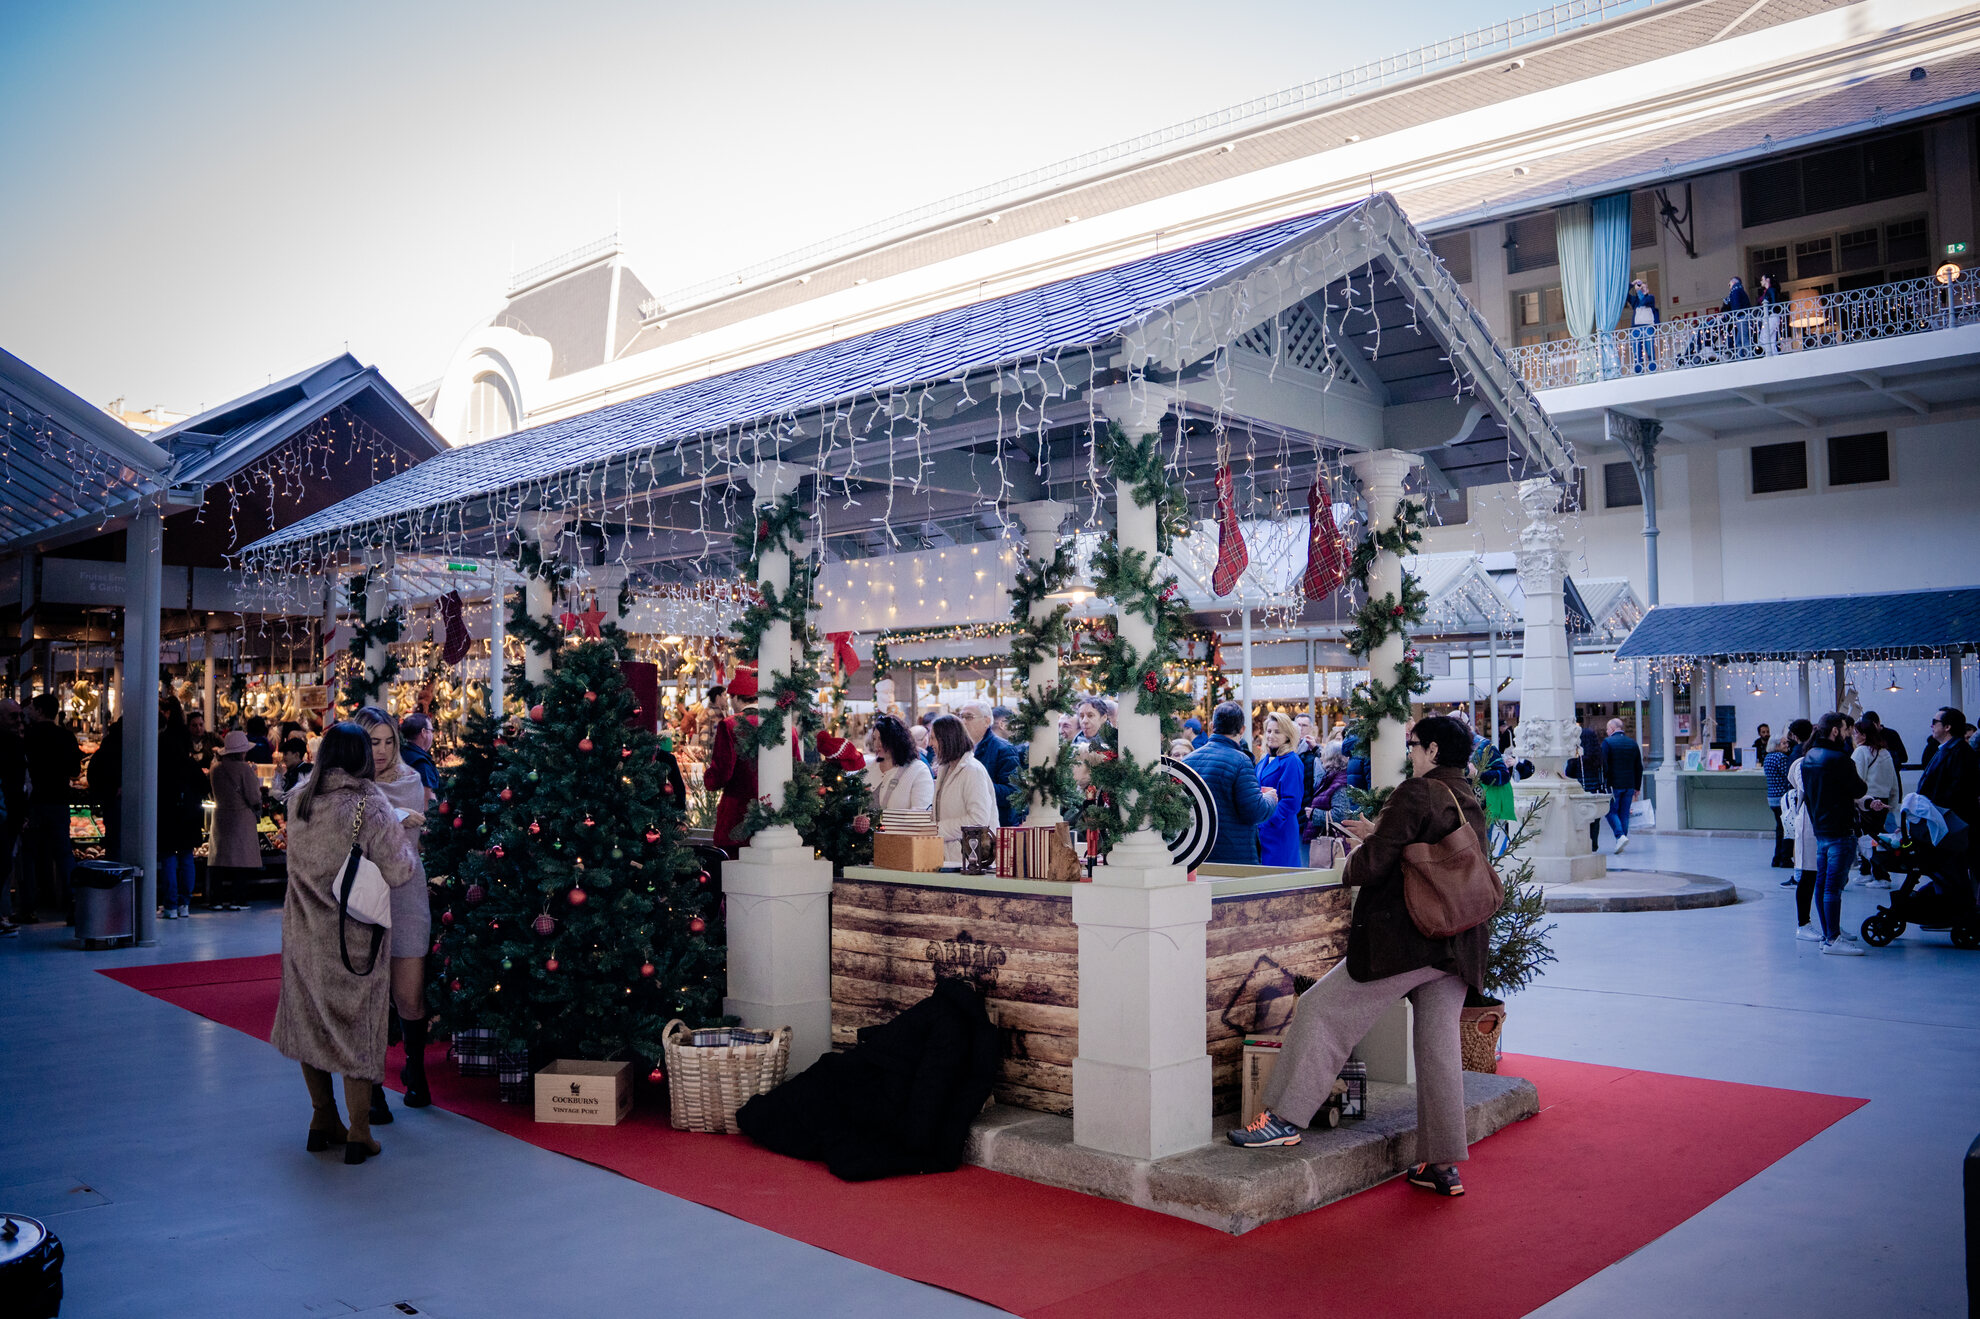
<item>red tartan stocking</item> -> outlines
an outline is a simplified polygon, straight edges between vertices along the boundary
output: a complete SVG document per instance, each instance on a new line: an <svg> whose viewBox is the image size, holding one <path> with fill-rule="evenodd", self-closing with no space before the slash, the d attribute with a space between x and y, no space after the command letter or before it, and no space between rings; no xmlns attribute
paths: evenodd
<svg viewBox="0 0 1980 1319"><path fill-rule="evenodd" d="M1234 482L1229 465L1220 465L1216 475L1217 515L1219 526L1218 557L1211 584L1214 594L1220 597L1232 594L1248 562L1248 551L1242 536L1235 506Z"/></svg>
<svg viewBox="0 0 1980 1319"><path fill-rule="evenodd" d="M1331 493L1321 472L1317 470L1309 494L1309 559L1301 582L1307 599L1317 601L1325 598L1344 585L1348 556L1345 539L1334 518Z"/></svg>

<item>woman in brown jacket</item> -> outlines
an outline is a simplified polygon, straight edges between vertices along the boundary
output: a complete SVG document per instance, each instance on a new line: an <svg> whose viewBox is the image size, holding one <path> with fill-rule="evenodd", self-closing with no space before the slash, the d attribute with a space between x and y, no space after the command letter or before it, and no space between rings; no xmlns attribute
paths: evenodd
<svg viewBox="0 0 1980 1319"><path fill-rule="evenodd" d="M271 1041L280 1052L300 1062L314 1110L305 1147L312 1151L343 1143L346 1163L358 1164L381 1148L370 1136L370 1094L383 1080L390 959L373 955L367 926L342 920L336 894L354 839L393 889L412 883L420 872L413 848L392 807L373 781L369 739L359 727L343 722L324 734L314 773L289 795L288 891L283 912L281 993ZM342 1074L350 1126L340 1122L329 1074Z"/></svg>
<svg viewBox="0 0 1980 1319"><path fill-rule="evenodd" d="M222 754L211 772L211 789L216 808L208 858L208 897L213 910L245 910L239 901L247 881L259 874L264 864L258 828L262 802L262 787L255 767L245 759L252 747L244 731L230 730L220 748Z"/></svg>
<svg viewBox="0 0 1980 1319"><path fill-rule="evenodd" d="M1388 1008L1405 996L1415 1005L1414 1045L1417 1079L1419 1163L1408 1174L1410 1183L1449 1197L1465 1191L1453 1165L1468 1158L1459 1023L1467 986L1480 989L1488 951L1488 922L1446 939L1429 939L1418 930L1404 902L1401 851L1411 843L1438 841L1467 824L1489 849L1488 825L1468 773L1472 743L1470 732L1450 717L1434 716L1417 721L1410 733L1411 777L1397 786L1376 818L1342 822L1359 843L1346 862L1343 883L1362 890L1354 906L1345 959L1301 997L1272 1077L1263 1092L1264 1110L1250 1126L1229 1132L1231 1142L1246 1148L1298 1144L1300 1133L1326 1101L1350 1051Z"/></svg>

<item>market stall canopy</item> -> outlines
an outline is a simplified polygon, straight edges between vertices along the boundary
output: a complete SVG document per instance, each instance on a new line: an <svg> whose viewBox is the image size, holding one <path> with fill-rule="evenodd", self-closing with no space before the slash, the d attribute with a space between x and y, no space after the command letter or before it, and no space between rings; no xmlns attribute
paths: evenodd
<svg viewBox="0 0 1980 1319"><path fill-rule="evenodd" d="M1838 657L1847 660L1927 659L1954 655L1980 645L1980 587L1680 606L1664 605L1648 611L1617 650L1617 659L1703 659L1717 663Z"/></svg>
<svg viewBox="0 0 1980 1319"><path fill-rule="evenodd" d="M448 452L256 542L244 555L250 571L293 571L385 541L406 552L496 553L529 509L556 509L600 528L602 558L719 571L745 499L736 492L755 463L774 456L808 472L819 529L842 558L1001 537L993 505L1048 496L1086 501L1092 517L1102 510L1089 455L1099 387L1124 383L1162 390L1181 419L1172 456L1196 496L1209 487L1211 455L1227 445L1253 502L1273 507L1302 499L1315 465L1348 450L1403 446L1428 456L1432 483L1568 472L1572 457L1455 284L1386 193L897 325Z"/></svg>
<svg viewBox="0 0 1980 1319"><path fill-rule="evenodd" d="M172 456L9 352L0 349L0 407L5 411L4 493L0 495L0 553L57 544L108 529L130 513L141 497L163 497L173 484Z"/></svg>

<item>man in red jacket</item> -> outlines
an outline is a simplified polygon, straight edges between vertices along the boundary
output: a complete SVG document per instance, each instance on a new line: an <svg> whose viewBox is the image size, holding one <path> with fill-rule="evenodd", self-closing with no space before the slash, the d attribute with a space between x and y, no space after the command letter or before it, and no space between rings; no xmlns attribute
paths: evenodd
<svg viewBox="0 0 1980 1319"><path fill-rule="evenodd" d="M757 794L757 758L753 753L743 754L738 745L736 718L726 713L730 699L752 703L758 696L758 678L754 666L738 666L723 696L712 698L713 714L720 717L704 777L705 787L720 792L714 828L714 842L732 859L738 856L742 840L735 836ZM753 709L743 715L754 725L760 719Z"/></svg>

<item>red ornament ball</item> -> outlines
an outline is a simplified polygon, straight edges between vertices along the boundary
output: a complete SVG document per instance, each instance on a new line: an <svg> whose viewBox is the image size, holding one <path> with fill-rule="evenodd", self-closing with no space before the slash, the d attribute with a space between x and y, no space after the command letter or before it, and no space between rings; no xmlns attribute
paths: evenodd
<svg viewBox="0 0 1980 1319"><path fill-rule="evenodd" d="M443 800L438 803L436 809L438 814L445 816L451 813L450 802Z"/></svg>
<svg viewBox="0 0 1980 1319"><path fill-rule="evenodd" d="M559 969L559 961L555 956L548 957L543 965L546 971L554 973Z"/></svg>
<svg viewBox="0 0 1980 1319"><path fill-rule="evenodd" d="M492 931L498 931L502 928L499 919L494 919L489 922L489 929Z"/></svg>
<svg viewBox="0 0 1980 1319"><path fill-rule="evenodd" d="M444 925L450 925L454 923L455 916L453 911L450 909L443 912L441 920Z"/></svg>
<svg viewBox="0 0 1980 1319"><path fill-rule="evenodd" d="M556 919L545 913L540 915L533 921L533 929L539 935L546 937L553 933L556 927Z"/></svg>
<svg viewBox="0 0 1980 1319"><path fill-rule="evenodd" d="M502 859L505 855L504 849L498 844L489 849L487 854L494 859Z"/></svg>
<svg viewBox="0 0 1980 1319"><path fill-rule="evenodd" d="M464 817L455 817L453 823L453 828L457 829L462 829L466 828L466 821Z"/></svg>
<svg viewBox="0 0 1980 1319"><path fill-rule="evenodd" d="M573 906L582 906L588 900L588 894L580 887L574 887L567 895L567 901Z"/></svg>
<svg viewBox="0 0 1980 1319"><path fill-rule="evenodd" d="M510 788L504 787L498 794L499 800L505 803L512 801L513 797L513 793Z"/></svg>
<svg viewBox="0 0 1980 1319"><path fill-rule="evenodd" d="M583 699L588 703L596 702L597 696L595 691L588 690L583 693Z"/></svg>
<svg viewBox="0 0 1980 1319"><path fill-rule="evenodd" d="M485 899L485 891L482 885L472 884L465 890L465 900L471 904L478 904Z"/></svg>
<svg viewBox="0 0 1980 1319"><path fill-rule="evenodd" d="M662 785L663 795L672 795L674 790L671 783L666 783Z"/></svg>
<svg viewBox="0 0 1980 1319"><path fill-rule="evenodd" d="M621 756L622 760L630 758L632 754L631 748L622 748Z"/></svg>
<svg viewBox="0 0 1980 1319"><path fill-rule="evenodd" d="M710 876L706 871L699 873L698 882L702 885L707 885L710 881Z"/></svg>
<svg viewBox="0 0 1980 1319"><path fill-rule="evenodd" d="M588 814L583 820L583 827L593 827L595 823L594 819Z"/></svg>
<svg viewBox="0 0 1980 1319"><path fill-rule="evenodd" d="M649 962L641 965L639 969L640 975L644 978L652 978L656 973L656 967Z"/></svg>
<svg viewBox="0 0 1980 1319"><path fill-rule="evenodd" d="M578 749L582 752L591 752L594 748L594 743L588 736L580 740L578 744Z"/></svg>
<svg viewBox="0 0 1980 1319"><path fill-rule="evenodd" d="M538 821L533 820L528 827L528 833L533 836L539 835L541 831L541 827Z"/></svg>
<svg viewBox="0 0 1980 1319"><path fill-rule="evenodd" d="M656 829L650 828L644 834L645 841L650 844L657 843L660 839L661 835Z"/></svg>
<svg viewBox="0 0 1980 1319"><path fill-rule="evenodd" d="M688 923L688 927L691 932L698 934L702 932L706 929L706 923L701 917L694 917Z"/></svg>
<svg viewBox="0 0 1980 1319"><path fill-rule="evenodd" d="M1402 617L1405 613L1405 609L1402 605L1398 605L1391 608L1391 615L1395 617Z"/></svg>
<svg viewBox="0 0 1980 1319"><path fill-rule="evenodd" d="M528 713L531 721L541 723L545 717L544 706L539 703L531 706Z"/></svg>
<svg viewBox="0 0 1980 1319"><path fill-rule="evenodd" d="M662 1069L656 1067L649 1072L648 1079L650 1083L657 1085L664 1082L665 1076Z"/></svg>
<svg viewBox="0 0 1980 1319"><path fill-rule="evenodd" d="M457 979L450 981L450 989L455 992L460 992L462 988L461 982Z"/></svg>

